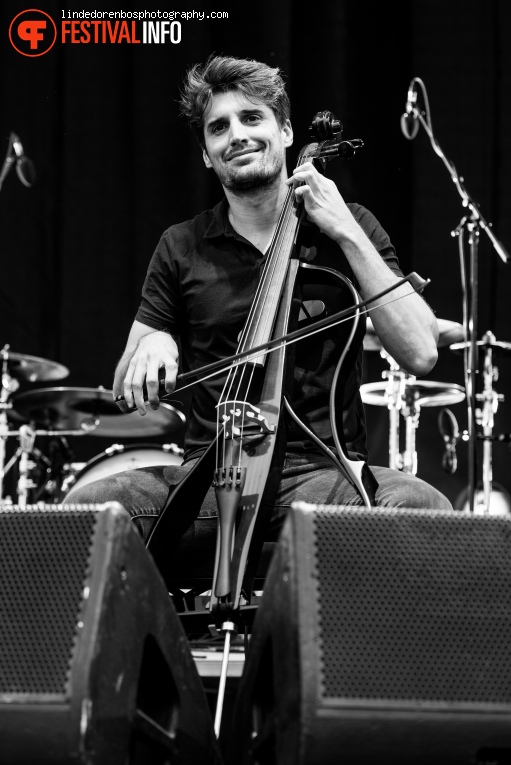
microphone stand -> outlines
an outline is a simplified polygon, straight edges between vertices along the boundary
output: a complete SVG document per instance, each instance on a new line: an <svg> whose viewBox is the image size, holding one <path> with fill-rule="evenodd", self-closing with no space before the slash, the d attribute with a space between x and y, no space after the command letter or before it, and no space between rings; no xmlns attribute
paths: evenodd
<svg viewBox="0 0 511 765"><path fill-rule="evenodd" d="M19 137L14 132L10 132L8 148L0 173L0 192L4 181L12 167L16 167L17 174L22 184L28 188L32 187L35 179L35 171L33 163L24 153Z"/></svg>
<svg viewBox="0 0 511 765"><path fill-rule="evenodd" d="M10 134L7 152L0 172L0 191L6 177L13 166L16 162L16 156L13 152L13 145L16 138L15 134L12 131Z"/></svg>
<svg viewBox="0 0 511 765"><path fill-rule="evenodd" d="M468 211L451 235L458 237L463 291L463 322L467 345L464 351L464 370L467 406L469 459L468 492L470 512L474 512L477 475L477 440L475 428L475 418L476 396L475 387L477 368L478 254L478 246L481 229L486 233L494 249L504 263L508 263L510 257L504 246L494 235L491 227L482 214L477 204L464 185L464 179L459 176L455 166L445 155L435 138L432 127L428 98L424 82L419 78L414 78L410 86L411 91L415 83L419 84L423 92L425 111L421 111L414 102L409 109L410 116L417 120L427 133L432 147L447 169L460 196L463 208ZM467 289L464 242L467 232L470 257L468 270L470 290Z"/></svg>

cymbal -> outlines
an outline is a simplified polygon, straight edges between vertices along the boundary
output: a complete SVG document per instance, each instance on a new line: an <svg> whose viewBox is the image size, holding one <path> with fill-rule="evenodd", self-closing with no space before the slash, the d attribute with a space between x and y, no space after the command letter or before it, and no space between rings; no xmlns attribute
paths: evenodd
<svg viewBox="0 0 511 765"><path fill-rule="evenodd" d="M46 359L24 354L16 353L2 349L0 352L0 365L3 365L4 361L7 360L7 371L10 376L14 378L27 380L32 382L63 379L69 375L69 369L63 365Z"/></svg>
<svg viewBox="0 0 511 765"><path fill-rule="evenodd" d="M456 322L448 320L437 319L439 331L439 337L437 345L440 348L448 346L452 346L452 344L462 340L465 336L463 326ZM382 344L375 330L371 319L367 317L366 332L363 343L364 350L369 351L380 351L382 348Z"/></svg>
<svg viewBox="0 0 511 765"><path fill-rule="evenodd" d="M95 388L72 388L58 387L39 389L22 393L12 398L14 411L24 416L27 420L35 423L36 427L49 430L82 430L93 436L123 438L165 435L177 430L185 423L184 414L167 403L161 403L158 410L152 410L149 406L146 415L141 416L137 413L122 413L114 402L112 392L101 387Z"/></svg>
<svg viewBox="0 0 511 765"><path fill-rule="evenodd" d="M405 383L405 401L409 396L412 402L421 407L446 406L461 402L465 399L465 390L461 385L427 381L416 381L412 383ZM387 395L387 381L363 384L360 388L362 401L367 404L381 406L388 406Z"/></svg>
<svg viewBox="0 0 511 765"><path fill-rule="evenodd" d="M507 352L511 351L511 343L503 341L498 341L494 338L484 338L476 342L476 345L480 348L492 348L496 350L506 351ZM450 345L450 349L453 351L458 351L469 347L470 343L466 342L458 342Z"/></svg>

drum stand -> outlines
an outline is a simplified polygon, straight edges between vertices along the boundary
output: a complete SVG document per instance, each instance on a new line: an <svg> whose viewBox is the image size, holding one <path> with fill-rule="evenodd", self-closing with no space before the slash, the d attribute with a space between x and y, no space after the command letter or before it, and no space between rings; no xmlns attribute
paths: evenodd
<svg viewBox="0 0 511 765"><path fill-rule="evenodd" d="M504 400L504 395L497 393L493 387L493 383L498 380L498 369L493 360L493 352L492 347L495 343L495 336L490 332L486 332L482 339L482 343L485 350L483 369L483 392L476 395L477 401L481 402L481 407L476 410L475 414L477 424L482 427L483 453L482 478L483 494L483 506L485 515L489 513L493 479L492 460L492 447L494 419L499 403Z"/></svg>
<svg viewBox="0 0 511 765"><path fill-rule="evenodd" d="M2 365L0 389L0 502L3 497L3 490L4 478L10 466L6 468L5 464L6 454L6 445L7 439L11 434L8 429L7 411L12 408L12 404L9 400L10 395L18 389L19 385L18 381L10 376L8 370L8 352L9 346L4 347L2 357Z"/></svg>
<svg viewBox="0 0 511 765"><path fill-rule="evenodd" d="M388 363L391 368L382 373L383 378L387 380L385 392L385 397L389 414L389 467L415 476L417 472L416 433L419 422L420 408L415 391L411 387L415 381L415 376L407 374L385 350L381 349L380 354ZM404 418L406 424L405 437L405 449L403 453L400 452L400 412Z"/></svg>
<svg viewBox="0 0 511 765"><path fill-rule="evenodd" d="M404 389L406 382L406 374L390 355L382 348L379 354L390 364L390 369L383 372L382 377L387 380L385 392L385 396L389 413L389 467L398 470L402 469L402 461L399 449L399 426L400 428L399 416L403 399Z"/></svg>
<svg viewBox="0 0 511 765"><path fill-rule="evenodd" d="M416 432L419 424L420 406L416 392L408 387L405 388L404 401L402 407L402 414L406 423L406 431L405 450L402 456L402 472L416 476L418 466L416 446ZM409 382L413 383L415 380L415 376L409 376Z"/></svg>
<svg viewBox="0 0 511 765"><path fill-rule="evenodd" d="M16 490L17 496L17 504L22 508L26 507L28 500L28 492L37 486L32 479L32 472L35 466L34 461L30 459L34 449L35 436L55 436L60 437L69 435L78 436L85 435L95 428L96 423L86 429L55 430L43 429L35 429L30 425L26 424L22 425L16 430L9 430L7 411L14 407L8 398L19 389L19 382L9 374L8 368L9 358L9 346L5 346L2 352L2 369L0 389L0 503L4 497L4 479L11 468L19 461L19 476ZM20 444L18 448L6 465L6 442L9 437L18 437Z"/></svg>
<svg viewBox="0 0 511 765"><path fill-rule="evenodd" d="M465 400L465 390L460 385L429 381L417 381L415 376L406 373L384 349L380 347L380 354L391 367L381 374L387 383L364 383L360 389L361 397L364 404L386 406L389 411L389 467L413 475L417 474L418 463L416 447L416 434L418 427L421 407L446 406ZM400 413L405 420L406 430L405 451L400 453ZM376 350L375 343L371 340L370 350Z"/></svg>

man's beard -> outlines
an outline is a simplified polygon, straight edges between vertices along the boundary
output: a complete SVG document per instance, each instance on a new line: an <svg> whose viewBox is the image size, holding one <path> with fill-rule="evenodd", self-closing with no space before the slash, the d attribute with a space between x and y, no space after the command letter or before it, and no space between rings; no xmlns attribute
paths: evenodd
<svg viewBox="0 0 511 765"><path fill-rule="evenodd" d="M269 165L254 168L248 173L243 175L228 171L218 173L219 180L224 187L232 192L245 193L253 191L257 191L272 187L280 179L284 158L281 156L275 158L274 162Z"/></svg>

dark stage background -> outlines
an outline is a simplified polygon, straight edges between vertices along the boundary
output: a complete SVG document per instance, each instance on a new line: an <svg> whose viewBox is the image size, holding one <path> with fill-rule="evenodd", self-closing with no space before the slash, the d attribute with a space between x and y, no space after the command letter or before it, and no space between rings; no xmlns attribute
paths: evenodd
<svg viewBox="0 0 511 765"><path fill-rule="evenodd" d="M32 59L21 56L9 45L8 28L13 16L31 5L4 1L0 7L0 136L5 152L10 130L16 131L37 169L37 183L31 190L22 186L12 171L0 193L0 344L9 343L14 351L45 357L65 364L72 371L68 379L50 385L111 387L113 368L122 352L137 306L148 261L163 229L217 202L222 189L205 169L194 137L178 117L176 100L185 68L214 52L256 58L281 67L287 76L296 138L289 164L307 138L308 123L317 110L331 108L345 123L345 137L363 137L366 146L353 161L332 163L329 169L347 199L369 206L392 236L405 273L413 269L433 281L425 296L440 318L462 321L462 308L457 243L449 234L463 216L458 197L445 168L434 154L423 130L412 144L403 139L399 125L411 76L421 76L427 84L436 136L506 246L511 250L511 102L511 51L507 42L511 28L511 4L505 0L432 0L372 2L340 0L310 4L305 15L289 0L207 4L199 0L183 9L228 11L229 19L182 22L182 43L159 45L56 45L47 55ZM483 235L480 250L480 334L491 329L500 340L511 341L509 310L511 270L496 257ZM454 500L466 484L466 445L459 446L459 470L452 478L441 471L442 442L436 426L438 409L423 409L418 434L419 474ZM37 4L58 22L64 10L179 10L164 3L47 2ZM386 465L388 432L386 410L368 408L372 462ZM462 359L443 349L431 380L463 384ZM115 440L86 437L72 441L77 460L91 459ZM494 451L495 479L511 490L509 449L499 444ZM386 366L377 355L367 355L366 380L378 380ZM507 393L511 372L511 355L500 358L499 392ZM511 431L510 405L506 402L498 409L496 431ZM464 404L452 407L462 427L467 427ZM165 440L180 441L180 432Z"/></svg>

